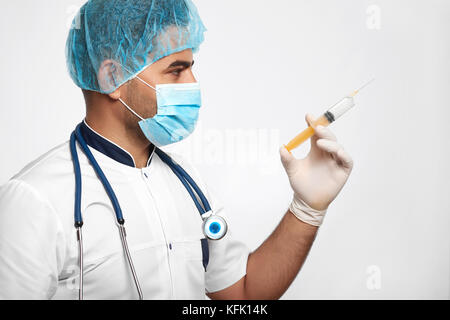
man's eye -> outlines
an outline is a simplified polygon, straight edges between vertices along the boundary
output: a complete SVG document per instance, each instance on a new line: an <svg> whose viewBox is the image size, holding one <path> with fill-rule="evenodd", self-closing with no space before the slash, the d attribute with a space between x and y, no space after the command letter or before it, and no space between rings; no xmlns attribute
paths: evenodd
<svg viewBox="0 0 450 320"><path fill-rule="evenodd" d="M179 76L182 70L180 69L178 69L171 72L171 73L177 76Z"/></svg>

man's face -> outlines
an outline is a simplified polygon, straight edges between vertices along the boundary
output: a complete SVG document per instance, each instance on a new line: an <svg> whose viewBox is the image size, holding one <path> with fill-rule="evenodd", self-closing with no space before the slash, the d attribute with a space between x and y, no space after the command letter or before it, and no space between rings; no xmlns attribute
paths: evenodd
<svg viewBox="0 0 450 320"><path fill-rule="evenodd" d="M192 67L194 63L193 58L193 54L191 48L186 50L169 55L155 62L137 76L155 88L157 84L180 83L192 83L197 82L192 71ZM125 101L131 108L143 118L151 118L156 115L157 111L156 95L156 91L143 83L136 78L123 85L123 93L121 92ZM138 121L135 116L130 113L129 121L127 121L132 127L136 126Z"/></svg>

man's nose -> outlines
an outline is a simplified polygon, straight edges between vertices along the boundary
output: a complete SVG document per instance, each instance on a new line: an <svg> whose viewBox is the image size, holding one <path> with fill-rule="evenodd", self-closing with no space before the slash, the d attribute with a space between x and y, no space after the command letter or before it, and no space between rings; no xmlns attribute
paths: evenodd
<svg viewBox="0 0 450 320"><path fill-rule="evenodd" d="M191 69L188 69L190 70L186 70L189 72L185 72L186 77L183 77L182 82L185 83L193 83L197 82L195 77Z"/></svg>

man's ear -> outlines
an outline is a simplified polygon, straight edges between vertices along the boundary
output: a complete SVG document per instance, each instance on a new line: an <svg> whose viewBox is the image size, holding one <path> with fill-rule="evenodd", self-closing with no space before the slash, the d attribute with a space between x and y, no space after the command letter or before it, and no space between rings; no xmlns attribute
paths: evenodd
<svg viewBox="0 0 450 320"><path fill-rule="evenodd" d="M120 82L121 84L123 77L123 73L120 64L113 60L109 59L103 61L99 68L98 75L97 79L101 90L104 92L112 92L108 94L112 99L117 100L120 98L120 88L117 87Z"/></svg>
<svg viewBox="0 0 450 320"><path fill-rule="evenodd" d="M120 87L118 88L114 91L113 92L108 94L109 97L114 100L118 100L121 96L121 94Z"/></svg>

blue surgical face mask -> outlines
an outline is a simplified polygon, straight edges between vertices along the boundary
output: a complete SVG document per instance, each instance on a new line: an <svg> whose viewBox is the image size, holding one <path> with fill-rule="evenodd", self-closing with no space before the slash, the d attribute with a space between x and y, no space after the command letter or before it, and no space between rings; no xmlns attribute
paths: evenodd
<svg viewBox="0 0 450 320"><path fill-rule="evenodd" d="M140 116L134 111L121 99L119 99L129 110L141 120L139 123L140 127L147 139L158 147L168 145L182 140L191 134L194 130L199 114L199 110L201 106L201 96L199 83L159 84L155 88L138 77L136 78L156 91L157 103L157 114L152 118L145 119Z"/></svg>

